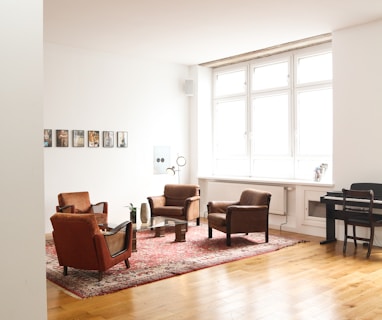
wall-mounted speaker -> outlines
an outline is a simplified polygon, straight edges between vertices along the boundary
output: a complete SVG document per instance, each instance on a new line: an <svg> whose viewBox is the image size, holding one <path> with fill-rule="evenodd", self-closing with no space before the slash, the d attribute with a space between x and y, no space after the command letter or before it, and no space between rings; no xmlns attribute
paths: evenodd
<svg viewBox="0 0 382 320"><path fill-rule="evenodd" d="M194 92L194 84L193 80L189 79L188 79L186 80L185 81L184 87L185 93L188 96L193 96Z"/></svg>

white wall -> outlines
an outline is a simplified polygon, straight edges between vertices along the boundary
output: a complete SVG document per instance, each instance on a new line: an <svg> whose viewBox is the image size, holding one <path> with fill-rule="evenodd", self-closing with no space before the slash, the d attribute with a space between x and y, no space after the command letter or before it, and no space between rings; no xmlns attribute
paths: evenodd
<svg viewBox="0 0 382 320"><path fill-rule="evenodd" d="M66 47L45 42L44 47L44 129L69 129L70 133L74 129L108 131L128 131L128 148L73 148L71 142L69 148L44 148L45 174L45 228L48 233L51 229L49 218L55 211L58 192L89 190L92 203L100 201L108 201L111 222L129 218L129 211L125 206L131 202L137 205L146 201L147 196L161 194L165 183L177 183L177 176L153 175L153 146L171 146L172 161L174 165L177 153L189 158L189 120L190 116L189 99L184 93L184 81L188 76L189 71L186 66L134 59L127 57ZM181 182L189 182L190 163L181 170Z"/></svg>
<svg viewBox="0 0 382 320"><path fill-rule="evenodd" d="M382 110L382 84L381 80L382 68L382 43L381 39L382 29L382 20L338 31L333 33L334 71L333 85L334 89L334 154L333 174L336 189L350 186L354 182L373 182L382 183L382 149L380 145ZM343 240L343 225L342 221L337 221L336 237ZM381 230L376 230L374 245L382 246L382 234Z"/></svg>
<svg viewBox="0 0 382 320"><path fill-rule="evenodd" d="M43 157L41 138L43 116L42 29L42 0L3 0L0 5L0 32L1 36L0 65L0 106L1 114L0 137L1 154L0 161L0 177L2 212L1 216L0 251L2 256L0 278L1 318L10 320L31 319L46 319L45 243L43 217Z"/></svg>
<svg viewBox="0 0 382 320"><path fill-rule="evenodd" d="M381 79L382 69L382 43L381 39L382 29L382 20L375 22L339 31L333 33L333 54L334 76L333 80L334 94L334 181L337 188L349 187L352 182L382 182L382 149L381 145L382 97L382 83Z"/></svg>
<svg viewBox="0 0 382 320"><path fill-rule="evenodd" d="M212 171L212 147L211 149L212 141L212 112L211 110L212 106L211 102L212 96L212 69L200 66L196 68L197 88L196 104L198 117L197 118L197 133L195 136L198 140L198 145L196 150L198 162L198 175L203 176L210 175Z"/></svg>

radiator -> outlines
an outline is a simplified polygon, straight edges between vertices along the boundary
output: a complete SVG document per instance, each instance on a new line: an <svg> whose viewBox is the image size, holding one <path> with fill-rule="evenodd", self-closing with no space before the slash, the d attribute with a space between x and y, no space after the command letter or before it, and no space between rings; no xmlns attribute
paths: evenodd
<svg viewBox="0 0 382 320"><path fill-rule="evenodd" d="M217 181L208 181L207 186L207 196L206 194L208 200L225 200L229 201L234 200L239 200L241 194L243 190L250 188L259 190L266 191L272 194L269 211L271 214L282 215L287 215L287 190L284 186L274 185L265 185L257 184L241 183Z"/></svg>

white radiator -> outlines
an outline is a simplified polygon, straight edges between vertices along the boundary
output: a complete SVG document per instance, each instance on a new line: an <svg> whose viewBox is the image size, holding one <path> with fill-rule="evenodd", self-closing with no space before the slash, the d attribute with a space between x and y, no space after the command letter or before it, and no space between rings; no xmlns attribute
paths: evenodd
<svg viewBox="0 0 382 320"><path fill-rule="evenodd" d="M220 181L208 181L207 185L206 196L208 200L223 200L232 201L239 200L241 194L243 190L250 188L251 189L256 189L266 191L272 194L270 205L270 213L278 215L287 215L287 190L284 186L272 185L274 186L268 185L240 183Z"/></svg>

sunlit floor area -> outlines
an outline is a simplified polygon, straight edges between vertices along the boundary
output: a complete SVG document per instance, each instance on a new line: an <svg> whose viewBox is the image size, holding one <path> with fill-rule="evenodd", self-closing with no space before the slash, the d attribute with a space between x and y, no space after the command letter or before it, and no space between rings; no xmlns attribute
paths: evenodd
<svg viewBox="0 0 382 320"><path fill-rule="evenodd" d="M73 297L66 293L59 287L47 280L48 319L90 319L94 320L151 319L190 319L194 320L215 319L219 320L228 319L321 319L382 319L381 293L382 289L382 248L374 247L370 258L366 260L366 249L360 244L355 252L353 243L349 242L346 257L342 254L343 241L320 245L321 238L275 230L271 230L272 234L296 238L308 241L270 253L209 268L145 285L128 289L111 294L82 300Z"/></svg>

